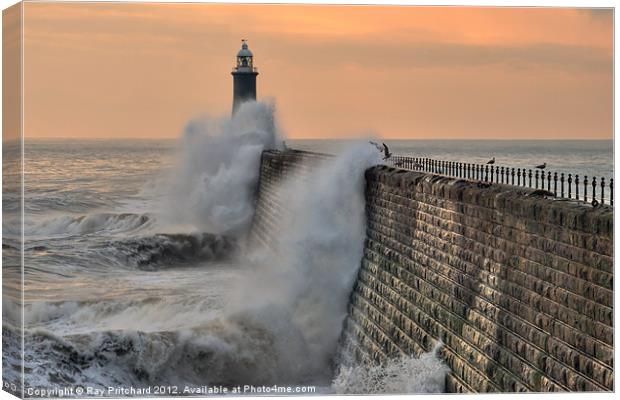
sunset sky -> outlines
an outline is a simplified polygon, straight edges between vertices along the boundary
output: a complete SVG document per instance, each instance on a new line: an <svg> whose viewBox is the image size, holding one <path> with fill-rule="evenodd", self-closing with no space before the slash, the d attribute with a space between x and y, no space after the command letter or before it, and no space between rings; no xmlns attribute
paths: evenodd
<svg viewBox="0 0 620 400"><path fill-rule="evenodd" d="M25 3L24 43L25 137L171 138L179 136L188 120L206 114L217 116L230 114L232 99L232 78L230 74L242 38L247 38L258 71L258 97L275 99L280 124L290 137L345 137L373 133L387 138L438 139L608 139L612 138L613 15L611 10L532 8L484 8L195 4Z"/></svg>

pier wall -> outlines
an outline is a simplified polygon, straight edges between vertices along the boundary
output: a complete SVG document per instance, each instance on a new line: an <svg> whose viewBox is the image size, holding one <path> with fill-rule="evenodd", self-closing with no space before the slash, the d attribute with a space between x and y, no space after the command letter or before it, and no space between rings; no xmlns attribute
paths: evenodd
<svg viewBox="0 0 620 400"><path fill-rule="evenodd" d="M364 362L383 362L386 358L429 352L439 340L443 345L440 355L452 370L446 380L446 390L452 392L587 391L613 390L613 208L606 206L595 207L573 201L547 198L534 190L503 185L480 187L474 182L381 166L366 170L367 236L359 276L353 291L343 332L342 351ZM267 152L263 154L256 214L251 236L267 245L272 231L270 226L285 207L273 194L277 181L293 171L304 171L297 166L304 159L313 159L307 154L296 158L275 152Z"/></svg>

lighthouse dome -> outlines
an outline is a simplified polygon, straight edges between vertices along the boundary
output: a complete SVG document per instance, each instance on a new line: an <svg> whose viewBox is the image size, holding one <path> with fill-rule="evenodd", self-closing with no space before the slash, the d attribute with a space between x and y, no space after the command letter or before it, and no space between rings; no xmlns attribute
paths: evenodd
<svg viewBox="0 0 620 400"><path fill-rule="evenodd" d="M242 45L242 47L240 51L238 52L237 57L253 57L253 53L249 50L247 43L244 41Z"/></svg>

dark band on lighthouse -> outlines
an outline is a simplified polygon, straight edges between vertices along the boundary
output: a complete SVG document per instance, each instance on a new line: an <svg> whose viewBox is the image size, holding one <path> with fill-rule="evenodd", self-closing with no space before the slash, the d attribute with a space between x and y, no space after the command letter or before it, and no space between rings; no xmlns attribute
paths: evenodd
<svg viewBox="0 0 620 400"><path fill-rule="evenodd" d="M253 54L249 49L246 40L242 39L242 47L237 56L237 64L232 73L233 77L233 115L243 102L256 100L256 77L258 73L257 69L253 67Z"/></svg>

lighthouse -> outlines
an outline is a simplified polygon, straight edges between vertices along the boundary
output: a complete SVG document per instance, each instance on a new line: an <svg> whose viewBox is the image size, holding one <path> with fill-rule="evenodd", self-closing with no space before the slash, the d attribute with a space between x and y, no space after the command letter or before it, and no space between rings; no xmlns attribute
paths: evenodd
<svg viewBox="0 0 620 400"><path fill-rule="evenodd" d="M241 48L237 55L237 64L231 73L233 76L233 108L232 113L234 114L239 107L243 102L256 100L256 78L258 74L257 70L253 65L253 53L248 49L247 41L243 39Z"/></svg>

